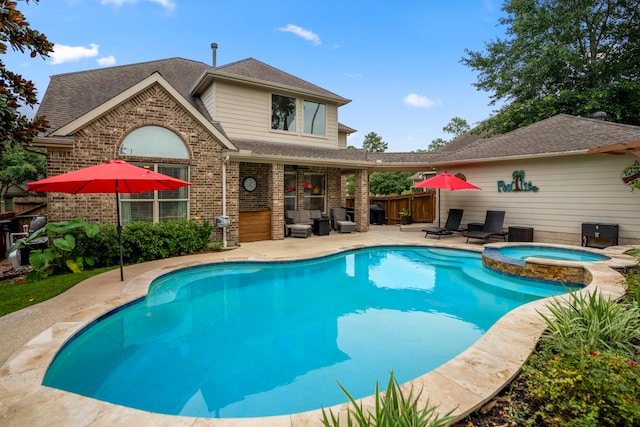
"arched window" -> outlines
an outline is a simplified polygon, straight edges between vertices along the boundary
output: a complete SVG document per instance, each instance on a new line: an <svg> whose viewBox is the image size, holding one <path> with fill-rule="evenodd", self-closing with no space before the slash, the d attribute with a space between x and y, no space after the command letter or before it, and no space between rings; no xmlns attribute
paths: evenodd
<svg viewBox="0 0 640 427"><path fill-rule="evenodd" d="M189 154L187 148L181 138L173 132L163 127L157 126L145 126L135 130L125 137L122 143L120 150L120 155L130 155L150 157L189 159Z"/></svg>
<svg viewBox="0 0 640 427"><path fill-rule="evenodd" d="M176 190L168 191L156 191L132 194L121 194L122 223L127 224L137 221L150 222L157 222L171 220L188 220L190 193L188 187L182 187ZM157 126L146 126L135 130L124 138L120 151L120 155L181 159L189 159L188 150L181 138L173 132L165 128ZM132 164L183 180L189 180L189 169L188 165L157 162L141 162L131 161Z"/></svg>

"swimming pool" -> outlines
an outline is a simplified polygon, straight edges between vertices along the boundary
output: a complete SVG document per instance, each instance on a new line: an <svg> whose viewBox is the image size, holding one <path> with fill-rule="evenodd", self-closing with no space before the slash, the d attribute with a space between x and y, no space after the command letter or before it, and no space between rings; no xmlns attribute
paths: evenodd
<svg viewBox="0 0 640 427"><path fill-rule="evenodd" d="M403 383L436 368L474 343L496 320L513 308L536 299L564 292L566 288L538 281L513 279L482 268L479 253L447 249L412 247L385 247L356 250L308 261L265 263L251 262L209 265L179 271L163 276L152 283L147 298L121 308L101 318L80 332L60 351L47 372L43 384L114 403L155 412L202 417L245 417L284 414L326 407L347 400L335 383L339 380L356 398L371 394L376 379L384 386L390 370Z"/></svg>
<svg viewBox="0 0 640 427"><path fill-rule="evenodd" d="M604 261L612 258L608 256L585 250L558 247L534 245L519 245L517 246L506 246L498 249L499 254L511 258L520 260L524 260L528 257L533 257L557 260L562 260L586 262Z"/></svg>

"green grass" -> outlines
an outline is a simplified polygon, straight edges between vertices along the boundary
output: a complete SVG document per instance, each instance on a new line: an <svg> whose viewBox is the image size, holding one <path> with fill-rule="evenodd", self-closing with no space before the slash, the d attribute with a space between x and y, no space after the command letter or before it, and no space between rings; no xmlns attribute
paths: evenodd
<svg viewBox="0 0 640 427"><path fill-rule="evenodd" d="M113 266L97 269L89 270L78 273L71 273L52 276L39 281L29 282L23 282L19 280L6 280L0 282L0 317L7 314L38 303L56 296L64 292L80 282L94 276L113 269L118 268L118 266Z"/></svg>

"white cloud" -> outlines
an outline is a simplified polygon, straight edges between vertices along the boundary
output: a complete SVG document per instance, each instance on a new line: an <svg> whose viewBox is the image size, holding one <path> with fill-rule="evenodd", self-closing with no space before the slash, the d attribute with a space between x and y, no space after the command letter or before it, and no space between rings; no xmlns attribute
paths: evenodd
<svg viewBox="0 0 640 427"><path fill-rule="evenodd" d="M81 46L76 46L76 47L57 44L54 45L54 50L50 55L52 58L51 64L54 65L69 62L77 61L84 58L94 57L98 55L99 45L91 43L89 48Z"/></svg>
<svg viewBox="0 0 640 427"><path fill-rule="evenodd" d="M429 108L439 104L439 102L433 101L424 96L418 95L414 93L405 96L403 100L404 104L416 107L423 108Z"/></svg>
<svg viewBox="0 0 640 427"><path fill-rule="evenodd" d="M119 7L125 4L135 4L139 0L101 0L101 5L107 5L111 4ZM175 7L175 2L171 0L145 0L159 5L163 8L167 10L173 10Z"/></svg>
<svg viewBox="0 0 640 427"><path fill-rule="evenodd" d="M299 36L308 41L311 41L314 45L318 45L322 44L318 35L312 32L313 31L306 30L298 26L289 23L286 27L281 27L277 30L284 32L289 32Z"/></svg>
<svg viewBox="0 0 640 427"><path fill-rule="evenodd" d="M111 66L115 64L116 62L116 60L114 56L107 56L109 57L105 57L99 58L96 60L99 65L102 66Z"/></svg>
<svg viewBox="0 0 640 427"><path fill-rule="evenodd" d="M344 75L349 78L362 78L363 76L363 74L361 73L345 73Z"/></svg>

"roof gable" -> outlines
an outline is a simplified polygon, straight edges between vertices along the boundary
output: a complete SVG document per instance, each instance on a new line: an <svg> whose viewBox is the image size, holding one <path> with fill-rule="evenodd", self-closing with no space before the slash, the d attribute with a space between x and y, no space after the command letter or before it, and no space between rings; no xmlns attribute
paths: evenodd
<svg viewBox="0 0 640 427"><path fill-rule="evenodd" d="M206 64L179 58L172 58L163 60L56 75L52 76L40 106L37 115L45 115L50 124L51 131L55 131L81 116L97 108L156 72L160 74L177 92L201 114L211 120L210 116L200 99L190 94L190 89L195 81L208 69L213 68Z"/></svg>
<svg viewBox="0 0 640 427"><path fill-rule="evenodd" d="M71 135L84 125L92 121L101 115L110 110L154 84L158 84L164 88L176 101L199 121L212 134L228 149L235 149L235 147L229 140L224 133L219 130L211 121L201 115L199 111L190 104L158 73L153 73L152 75L144 79L118 95L99 105L99 107L91 110L51 133L50 136L55 137L63 137Z"/></svg>
<svg viewBox="0 0 640 427"><path fill-rule="evenodd" d="M351 101L325 89L257 60L252 57L215 68L209 69L206 73L194 87L192 93L195 95L200 94L204 89L210 85L211 81L217 78L224 79L229 79L259 86L270 88L280 88L294 92L298 92L311 95L325 99L333 100L340 105L345 105Z"/></svg>

